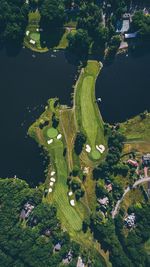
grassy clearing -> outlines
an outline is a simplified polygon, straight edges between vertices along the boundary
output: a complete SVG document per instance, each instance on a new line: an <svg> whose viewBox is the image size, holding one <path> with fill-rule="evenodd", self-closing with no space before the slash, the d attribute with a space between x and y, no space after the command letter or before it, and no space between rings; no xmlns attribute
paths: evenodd
<svg viewBox="0 0 150 267"><path fill-rule="evenodd" d="M140 155L139 156L140 158L142 154L150 152L150 113L148 114L147 114L145 119L141 119L141 117L139 116L137 116L131 119L126 122L120 124L120 128L122 133L126 136L127 140L127 142L125 143L123 152L125 153L129 153L132 151L138 152L136 153Z"/></svg>
<svg viewBox="0 0 150 267"><path fill-rule="evenodd" d="M137 116L125 122L120 124L122 133L126 136L128 141L141 141L141 140L145 141L150 142L150 112L146 117L145 119L141 119L140 116Z"/></svg>
<svg viewBox="0 0 150 267"><path fill-rule="evenodd" d="M144 198L142 193L139 189L135 189L133 190L132 190L128 193L126 195L121 205L121 207L123 207L127 212L128 207L131 207L129 206L134 205L140 203L144 203Z"/></svg>
<svg viewBox="0 0 150 267"><path fill-rule="evenodd" d="M76 85L75 92L75 104L76 116L79 128L86 134L87 138L87 143L90 145L92 149L90 154L89 154L92 159L96 160L100 158L101 157L100 153L96 150L95 146L101 144L105 144L104 134L103 123L97 104L95 101L95 85L96 79L99 73L102 66L96 61L88 61L86 68L82 69L82 71L78 81Z"/></svg>

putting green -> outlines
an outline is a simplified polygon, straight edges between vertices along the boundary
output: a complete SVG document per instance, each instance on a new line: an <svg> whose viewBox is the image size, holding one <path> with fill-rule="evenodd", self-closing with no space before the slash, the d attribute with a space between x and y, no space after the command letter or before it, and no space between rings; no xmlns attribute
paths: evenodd
<svg viewBox="0 0 150 267"><path fill-rule="evenodd" d="M91 153L92 158L96 160L98 160L100 158L100 154L97 150L93 150Z"/></svg>
<svg viewBox="0 0 150 267"><path fill-rule="evenodd" d="M58 133L57 129L56 129L52 127L48 129L47 132L47 136L50 138L55 138L58 134Z"/></svg>
<svg viewBox="0 0 150 267"><path fill-rule="evenodd" d="M30 33L30 38L37 42L40 41L40 33L36 32L34 33Z"/></svg>

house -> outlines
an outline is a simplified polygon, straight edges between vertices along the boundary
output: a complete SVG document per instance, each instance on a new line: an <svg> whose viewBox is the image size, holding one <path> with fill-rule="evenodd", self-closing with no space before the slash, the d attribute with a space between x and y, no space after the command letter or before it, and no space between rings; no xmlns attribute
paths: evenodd
<svg viewBox="0 0 150 267"><path fill-rule="evenodd" d="M85 264L83 262L81 257L80 256L78 257L77 266L75 267L85 267Z"/></svg>
<svg viewBox="0 0 150 267"><path fill-rule="evenodd" d="M24 206L24 207L21 212L20 217L22 219L27 219L34 208L34 205L30 204L32 203L27 202Z"/></svg>
<svg viewBox="0 0 150 267"><path fill-rule="evenodd" d="M109 202L109 201L108 197L103 197L105 198L99 199L97 200L99 204L104 205L106 206Z"/></svg>
<svg viewBox="0 0 150 267"><path fill-rule="evenodd" d="M135 226L135 222L136 218L134 213L132 213L126 217L124 221L126 226L130 228L134 227Z"/></svg>
<svg viewBox="0 0 150 267"><path fill-rule="evenodd" d="M135 33L127 33L123 36L125 36L125 39L132 39L137 37L138 32L133 32Z"/></svg>
<svg viewBox="0 0 150 267"><path fill-rule="evenodd" d="M51 235L51 230L50 229L46 229L44 232L44 235L48 237L52 236Z"/></svg>
<svg viewBox="0 0 150 267"><path fill-rule="evenodd" d="M138 162L135 160L129 159L127 162L128 164L132 166L137 167L139 166Z"/></svg>
<svg viewBox="0 0 150 267"><path fill-rule="evenodd" d="M112 184L111 183L107 185L106 184L106 188L108 192L111 192L112 190Z"/></svg>
<svg viewBox="0 0 150 267"><path fill-rule="evenodd" d="M150 153L147 154L142 156L142 163L144 167L150 167Z"/></svg>
<svg viewBox="0 0 150 267"><path fill-rule="evenodd" d="M59 252L61 249L61 245L62 244L58 243L54 246L54 252Z"/></svg>
<svg viewBox="0 0 150 267"><path fill-rule="evenodd" d="M63 260L63 264L68 264L72 261L73 255L71 251L71 249Z"/></svg>

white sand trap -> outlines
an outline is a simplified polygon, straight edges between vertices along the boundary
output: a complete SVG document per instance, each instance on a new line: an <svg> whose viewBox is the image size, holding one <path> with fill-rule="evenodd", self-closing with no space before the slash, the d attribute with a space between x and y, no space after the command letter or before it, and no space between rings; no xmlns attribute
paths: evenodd
<svg viewBox="0 0 150 267"><path fill-rule="evenodd" d="M74 200L70 200L70 204L71 206L75 206L75 201Z"/></svg>
<svg viewBox="0 0 150 267"><path fill-rule="evenodd" d="M98 145L100 146L96 145L96 149L102 154L105 150L105 147L102 145Z"/></svg>
<svg viewBox="0 0 150 267"><path fill-rule="evenodd" d="M52 186L54 185L54 182L50 182L49 185Z"/></svg>
<svg viewBox="0 0 150 267"><path fill-rule="evenodd" d="M101 144L102 145L99 145L100 150L101 148L101 152L102 154L105 150L105 146Z"/></svg>
<svg viewBox="0 0 150 267"><path fill-rule="evenodd" d="M26 36L28 36L30 32L28 31L26 31Z"/></svg>
<svg viewBox="0 0 150 267"><path fill-rule="evenodd" d="M51 174L51 176L55 175L55 171L52 171Z"/></svg>
<svg viewBox="0 0 150 267"><path fill-rule="evenodd" d="M67 194L70 196L74 195L73 194L73 192L71 191Z"/></svg>
<svg viewBox="0 0 150 267"><path fill-rule="evenodd" d="M51 182L56 182L56 179L52 177L50 179Z"/></svg>
<svg viewBox="0 0 150 267"><path fill-rule="evenodd" d="M91 148L90 145L87 144L85 149L86 151L86 152L90 153L91 152Z"/></svg>
<svg viewBox="0 0 150 267"><path fill-rule="evenodd" d="M36 42L33 40L31 38L29 42L34 45Z"/></svg>
<svg viewBox="0 0 150 267"><path fill-rule="evenodd" d="M60 134L58 134L57 138L58 140L62 138L62 135Z"/></svg>
<svg viewBox="0 0 150 267"><path fill-rule="evenodd" d="M54 190L52 188L49 188L49 193L50 193Z"/></svg>
<svg viewBox="0 0 150 267"><path fill-rule="evenodd" d="M89 167L84 167L83 172L84 174L88 174L89 172Z"/></svg>
<svg viewBox="0 0 150 267"><path fill-rule="evenodd" d="M101 152L101 150L98 145L96 145L96 149L100 152Z"/></svg>
<svg viewBox="0 0 150 267"><path fill-rule="evenodd" d="M49 144L53 143L53 139L51 139L46 142Z"/></svg>

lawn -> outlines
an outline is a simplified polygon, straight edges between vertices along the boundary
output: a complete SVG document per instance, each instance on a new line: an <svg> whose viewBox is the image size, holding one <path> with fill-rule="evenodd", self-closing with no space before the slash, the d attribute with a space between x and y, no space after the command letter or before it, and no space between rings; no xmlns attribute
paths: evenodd
<svg viewBox="0 0 150 267"><path fill-rule="evenodd" d="M101 67L100 63L96 61L88 61L86 68L82 69L82 72L76 85L75 92L75 98L76 116L79 128L86 134L87 138L87 143L91 146L92 150L91 149L90 157L95 160L100 159L101 155L96 149L96 145L105 144L104 134L103 123L97 104L95 100L95 85L96 79L100 71Z"/></svg>

